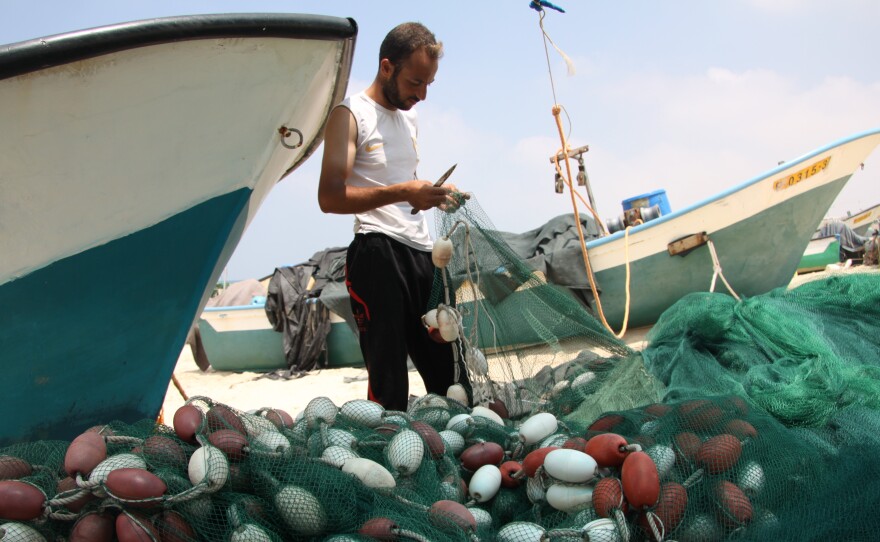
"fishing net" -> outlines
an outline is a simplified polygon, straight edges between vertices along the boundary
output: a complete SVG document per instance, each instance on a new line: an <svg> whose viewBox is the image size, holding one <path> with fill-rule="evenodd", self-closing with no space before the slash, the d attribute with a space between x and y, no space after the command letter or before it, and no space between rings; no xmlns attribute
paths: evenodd
<svg viewBox="0 0 880 542"><path fill-rule="evenodd" d="M372 540L537 542L546 541L874 540L878 528L880 433L878 360L880 285L875 274L846 274L738 301L724 294L691 294L664 313L641 351L631 350L594 318L580 296L548 281L542 269L514 253L473 200L438 218L437 235L451 242L449 258L442 261L424 323L439 340L453 340L472 387L472 397L453 386L446 397L430 394L413 400L406 412L390 411L362 398L337 404L328 397L315 397L294 417L277 404L248 413L205 397L191 397L167 425L148 420L97 426L72 441L23 442L0 450L0 541L37 541L367 541Z"/></svg>

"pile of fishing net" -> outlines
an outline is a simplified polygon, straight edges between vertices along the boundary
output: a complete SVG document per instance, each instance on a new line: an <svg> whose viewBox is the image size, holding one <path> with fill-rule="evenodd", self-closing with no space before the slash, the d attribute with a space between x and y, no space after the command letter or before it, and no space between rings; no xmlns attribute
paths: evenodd
<svg viewBox="0 0 880 542"><path fill-rule="evenodd" d="M647 348L634 352L596 321L578 296L547 281L543 272L512 251L473 201L438 220L440 268L424 324L437 339L453 341L471 385L451 387L446 397L431 394L413 400L406 412L388 411L367 399L337 404L327 397L316 397L294 417L277 404L249 413L204 397L193 397L174 414L170 427L147 419L133 424L114 422L87 431L72 441L23 442L0 450L0 541L254 541L311 540L496 541L765 540L874 540L878 529L880 433L880 308L880 284L872 274L834 277L740 301L721 294L693 294L669 309L649 334Z"/></svg>

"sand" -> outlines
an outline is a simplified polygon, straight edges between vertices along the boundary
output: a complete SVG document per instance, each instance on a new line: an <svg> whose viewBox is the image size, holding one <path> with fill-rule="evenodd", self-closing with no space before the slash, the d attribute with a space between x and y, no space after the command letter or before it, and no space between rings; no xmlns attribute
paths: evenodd
<svg viewBox="0 0 880 542"><path fill-rule="evenodd" d="M189 346L184 346L173 374L186 397L205 396L238 409L247 411L265 407L278 408L295 414L303 410L310 400L323 395L340 405L351 399L366 398L366 371L362 368L333 368L313 371L300 378L289 380L271 380L258 373L247 372L241 373L210 370L204 372L199 370L194 360ZM875 273L880 279L880 270L875 266L846 267L842 266L831 266L823 272L811 273L794 277L790 287L842 273ZM164 422L169 425L174 412L185 402L184 396L171 381L163 404ZM650 328L629 330L623 340L633 348L640 349L646 345L645 336ZM418 372L409 371L410 395L420 396L426 392Z"/></svg>

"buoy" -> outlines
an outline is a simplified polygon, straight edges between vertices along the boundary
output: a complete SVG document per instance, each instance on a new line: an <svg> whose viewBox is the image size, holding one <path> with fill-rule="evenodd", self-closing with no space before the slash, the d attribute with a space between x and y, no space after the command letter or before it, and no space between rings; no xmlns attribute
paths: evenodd
<svg viewBox="0 0 880 542"><path fill-rule="evenodd" d="M499 467L502 477L501 483L503 487L512 488L518 487L522 482L521 476L524 474L522 465L518 461L504 461Z"/></svg>
<svg viewBox="0 0 880 542"><path fill-rule="evenodd" d="M410 475L416 472L421 465L425 452L425 447L421 437L415 431L408 429L403 429L391 439L386 449L388 462L392 468L400 474L406 476Z"/></svg>
<svg viewBox="0 0 880 542"><path fill-rule="evenodd" d="M458 318L457 312L452 308L444 305L439 305L437 315L438 329L442 338L447 342L451 342L457 340L459 337Z"/></svg>
<svg viewBox="0 0 880 542"><path fill-rule="evenodd" d="M471 532L477 530L477 521L469 509L460 503L450 500L440 500L432 504L428 511L428 517L432 524L443 529L453 528Z"/></svg>
<svg viewBox="0 0 880 542"><path fill-rule="evenodd" d="M138 513L124 510L117 516L115 525L116 533L119 542L132 542L155 541L160 540L158 532L147 517Z"/></svg>
<svg viewBox="0 0 880 542"><path fill-rule="evenodd" d="M641 514L639 520L641 525L650 538L656 540L651 524L654 521L659 521L660 525L654 525L659 533L669 534L677 528L684 516L687 507L688 499L686 489L680 484L673 482L668 482L662 486L659 500L656 507L652 511Z"/></svg>
<svg viewBox="0 0 880 542"><path fill-rule="evenodd" d="M244 435L237 431L230 429L223 429L212 432L208 439L210 443L225 453L228 459L232 461L239 461L245 458L244 448L248 446L248 440Z"/></svg>
<svg viewBox="0 0 880 542"><path fill-rule="evenodd" d="M88 476L97 465L106 459L107 451L104 437L97 433L93 432L85 432L74 439L68 447L65 455L64 464L64 469L67 474L75 478L78 473L84 476Z"/></svg>
<svg viewBox="0 0 880 542"><path fill-rule="evenodd" d="M342 471L356 476L366 486L375 489L388 489L396 487L396 482L390 472L381 465L367 458L355 457L344 460Z"/></svg>
<svg viewBox="0 0 880 542"><path fill-rule="evenodd" d="M251 523L246 523L235 528L230 535L229 542L273 542L273 539L263 528Z"/></svg>
<svg viewBox="0 0 880 542"><path fill-rule="evenodd" d="M669 446L658 444L647 449L646 452L654 462L661 480L668 478L675 464L676 454Z"/></svg>
<svg viewBox="0 0 880 542"><path fill-rule="evenodd" d="M473 475L468 486L468 490L471 497L478 502L486 502L492 499L498 493L501 483L501 474L499 468L495 465L487 464L480 467Z"/></svg>
<svg viewBox="0 0 880 542"><path fill-rule="evenodd" d="M37 531L31 527L25 524L16 522L7 522L0 525L0 542L46 542L46 539Z"/></svg>
<svg viewBox="0 0 880 542"><path fill-rule="evenodd" d="M550 447L539 448L527 454L522 463L524 474L529 477L533 477L539 468L543 466L546 455L555 450L561 449L560 447L554 446L548 446Z"/></svg>
<svg viewBox="0 0 880 542"><path fill-rule="evenodd" d="M359 457L354 452L347 448L339 446L331 445L324 449L321 458L323 460L327 463L337 468L341 468L346 460L350 458Z"/></svg>
<svg viewBox="0 0 880 542"><path fill-rule="evenodd" d="M424 442L432 458L437 459L444 455L446 448L443 440L435 428L427 423L417 420L410 423L410 428L418 434Z"/></svg>
<svg viewBox="0 0 880 542"><path fill-rule="evenodd" d="M590 455L578 450L561 448L550 452L546 456L543 464L545 472L550 476L560 481L572 483L585 483L591 481L597 475L597 463Z"/></svg>
<svg viewBox="0 0 880 542"><path fill-rule="evenodd" d="M253 439L253 444L255 448L264 452L279 453L283 454L289 451L291 446L289 440L282 434L277 431L273 430L263 432Z"/></svg>
<svg viewBox="0 0 880 542"><path fill-rule="evenodd" d="M765 483L765 474L763 469L760 464L754 461L750 461L743 466L739 471L736 478L736 484L749 496L756 496L763 490Z"/></svg>
<svg viewBox="0 0 880 542"><path fill-rule="evenodd" d="M269 421L279 429L288 429L294 426L294 421L290 414L283 410L282 409L267 409L262 412L262 416Z"/></svg>
<svg viewBox="0 0 880 542"><path fill-rule="evenodd" d="M68 542L112 542L115 532L115 519L111 514L104 512L105 513L90 512L78 518L72 529L68 538ZM1 533L0 535L0 541L5 540ZM17 538L11 538L8 540L20 540Z"/></svg>
<svg viewBox="0 0 880 542"><path fill-rule="evenodd" d="M677 461L681 463L694 461L696 454L702 443L700 437L691 432L683 432L676 435L673 440L677 458Z"/></svg>
<svg viewBox="0 0 880 542"><path fill-rule="evenodd" d="M449 386L447 390L446 395L449 399L452 399L463 405L469 405L468 397L467 393L465 389L461 384L456 383Z"/></svg>
<svg viewBox="0 0 880 542"><path fill-rule="evenodd" d="M204 413L194 405L190 404L185 404L177 409L173 417L173 427L177 436L185 442L193 444L196 442L195 436L202 431L205 426L206 422Z"/></svg>
<svg viewBox="0 0 880 542"><path fill-rule="evenodd" d="M437 268L442 269L446 267L451 260L453 253L453 243L445 236L435 240L432 251L432 261Z"/></svg>
<svg viewBox="0 0 880 542"><path fill-rule="evenodd" d="M500 445L494 442L480 442L472 445L463 451L459 457L462 467L472 472L476 471L484 465L499 465L503 459L504 451Z"/></svg>
<svg viewBox="0 0 880 542"><path fill-rule="evenodd" d="M660 490L659 474L653 460L645 452L632 452L627 456L621 468L621 478L624 496L631 507L637 510L653 507L659 498Z"/></svg>
<svg viewBox="0 0 880 542"><path fill-rule="evenodd" d="M147 506L158 504L156 500L166 493L167 487L164 481L154 474L145 469L137 468L120 468L109 473L104 485L109 495L114 498L125 501L149 501L141 504ZM139 503L131 503L132 506Z"/></svg>
<svg viewBox="0 0 880 542"><path fill-rule="evenodd" d="M307 490L298 486L286 485L274 497L275 507L289 528L299 535L313 536L319 534L327 527L327 516L321 504L315 496Z"/></svg>
<svg viewBox="0 0 880 542"><path fill-rule="evenodd" d="M446 430L451 430L463 436L467 436L472 430L472 426L473 422L471 414L462 413L454 416L450 419L446 426Z"/></svg>
<svg viewBox="0 0 880 542"><path fill-rule="evenodd" d="M206 483L208 492L214 492L222 488L227 481L229 476L229 463L224 453L217 448L211 445L204 445L196 450L191 457L188 466L188 476L191 482L194 486Z"/></svg>
<svg viewBox="0 0 880 542"><path fill-rule="evenodd" d="M229 407L219 404L215 404L206 412L206 418L208 430L212 432L223 429L228 429L236 431L243 435L247 435L246 427L239 417L240 416Z"/></svg>
<svg viewBox="0 0 880 542"><path fill-rule="evenodd" d="M735 436L728 434L722 434L711 438L701 444L695 455L695 460L698 465L709 473L714 475L725 472L737 463L742 453L742 446L739 440Z"/></svg>
<svg viewBox="0 0 880 542"><path fill-rule="evenodd" d="M518 430L520 440L527 445L533 444L547 437L555 432L559 426L556 417L550 413L545 412L536 414L530 417L522 423Z"/></svg>
<svg viewBox="0 0 880 542"><path fill-rule="evenodd" d="M39 488L26 482L15 480L0 481L0 518L15 521L30 521L39 517L42 513L46 500L46 496Z"/></svg>
<svg viewBox="0 0 880 542"><path fill-rule="evenodd" d="M461 453L465 446L465 440L461 434L455 431L446 429L438 433L445 445L452 455L457 456Z"/></svg>
<svg viewBox="0 0 880 542"><path fill-rule="evenodd" d="M162 435L153 435L145 439L142 447L143 453L148 462L153 466L166 466L181 467L187 464L187 460L186 453L181 445L174 439L170 437Z"/></svg>
<svg viewBox="0 0 880 542"><path fill-rule="evenodd" d="M0 456L0 481L5 480L11 480L23 478L29 476L33 471L33 470L30 464L22 459L12 456Z"/></svg>
<svg viewBox="0 0 880 542"><path fill-rule="evenodd" d="M546 491L545 498L548 504L554 508L563 512L570 513L587 508L591 505L593 496L593 488L587 485L552 484Z"/></svg>
<svg viewBox="0 0 880 542"><path fill-rule="evenodd" d="M497 413L486 407L477 405L479 406L474 406L470 414L474 417L478 417L490 420L494 423L504 427L504 421Z"/></svg>
<svg viewBox="0 0 880 542"><path fill-rule="evenodd" d="M720 480L714 489L714 495L717 500L719 511L718 517L721 522L729 527L734 528L746 525L751 522L753 514L753 508L751 502L746 494L737 486L731 482L724 480Z"/></svg>
<svg viewBox="0 0 880 542"><path fill-rule="evenodd" d="M342 415L358 424L373 428L379 426L383 421L383 417L385 410L383 406L375 402L364 399L350 400L343 404L339 411Z"/></svg>
<svg viewBox="0 0 880 542"><path fill-rule="evenodd" d="M497 542L536 542L543 540L546 530L538 524L527 522L514 522L507 524L499 530L496 536Z"/></svg>
<svg viewBox="0 0 880 542"><path fill-rule="evenodd" d="M605 518L609 518L613 510L617 509L626 512L626 504L623 498L622 485L619 479L611 477L600 479L594 487L592 498L593 508L600 517Z"/></svg>
<svg viewBox="0 0 880 542"><path fill-rule="evenodd" d="M316 397L308 403L304 411L304 417L309 428L314 428L319 421L330 425L334 423L339 408L327 397Z"/></svg>

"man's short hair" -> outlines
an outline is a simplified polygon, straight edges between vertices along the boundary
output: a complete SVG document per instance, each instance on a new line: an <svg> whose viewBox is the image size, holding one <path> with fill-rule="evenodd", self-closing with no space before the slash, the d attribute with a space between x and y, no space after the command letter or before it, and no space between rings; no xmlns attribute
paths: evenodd
<svg viewBox="0 0 880 542"><path fill-rule="evenodd" d="M437 41L433 33L425 26L417 22L409 22L398 25L387 34L380 47L379 54L379 60L387 58L391 63L396 65L405 60L415 51L424 47L431 58L438 59L443 55L443 43Z"/></svg>

